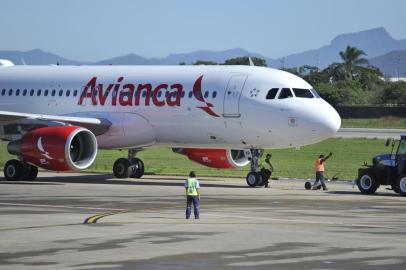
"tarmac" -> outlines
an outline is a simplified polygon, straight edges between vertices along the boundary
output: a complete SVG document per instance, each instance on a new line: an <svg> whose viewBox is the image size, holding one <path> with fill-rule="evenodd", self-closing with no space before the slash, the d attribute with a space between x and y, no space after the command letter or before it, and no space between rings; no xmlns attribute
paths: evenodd
<svg viewBox="0 0 406 270"><path fill-rule="evenodd" d="M406 214L405 210L406 199L383 187L373 196L362 195L350 182L327 182L329 191L310 191L304 189L304 180L285 180L271 181L270 188L248 188L244 179L228 179L202 178L201 218L185 220L185 198L182 177L158 176L149 176L136 180L115 180L111 175L46 173L41 172L36 182L7 182L0 178L0 269L227 269L405 269L406 257Z"/></svg>

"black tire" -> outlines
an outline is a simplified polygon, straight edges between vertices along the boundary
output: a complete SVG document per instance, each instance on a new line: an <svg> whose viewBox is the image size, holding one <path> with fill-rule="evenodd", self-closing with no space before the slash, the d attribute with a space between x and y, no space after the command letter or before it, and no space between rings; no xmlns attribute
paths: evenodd
<svg viewBox="0 0 406 270"><path fill-rule="evenodd" d="M374 194L380 185L378 181L374 175L370 172L365 172L365 173L361 175L357 181L357 185L361 193L366 194Z"/></svg>
<svg viewBox="0 0 406 270"><path fill-rule="evenodd" d="M134 158L131 163L132 163L130 166L130 177L133 178L141 178L144 174L144 164L141 159L135 158Z"/></svg>
<svg viewBox="0 0 406 270"><path fill-rule="evenodd" d="M402 196L406 196L406 175L402 175L402 176L398 178L398 180L399 194Z"/></svg>
<svg viewBox="0 0 406 270"><path fill-rule="evenodd" d="M391 187L394 192L399 194L400 193L400 189L398 183L394 183L396 184L391 184Z"/></svg>
<svg viewBox="0 0 406 270"><path fill-rule="evenodd" d="M30 165L27 164L25 169L24 174L22 177L22 180L25 181L33 181L37 178L38 172L38 168L34 166Z"/></svg>
<svg viewBox="0 0 406 270"><path fill-rule="evenodd" d="M4 176L7 181L17 181L21 180L24 172L24 168L22 163L19 161L14 159L7 161L7 162L4 167Z"/></svg>
<svg viewBox="0 0 406 270"><path fill-rule="evenodd" d="M305 182L305 185L304 186L306 190L310 190L312 187L312 186L311 182Z"/></svg>
<svg viewBox="0 0 406 270"><path fill-rule="evenodd" d="M261 173L255 172L251 172L247 174L246 181L249 187L253 187L257 186L261 181L262 183L262 178L260 174Z"/></svg>
<svg viewBox="0 0 406 270"><path fill-rule="evenodd" d="M130 170L129 169L130 165L131 165L129 160L124 158L120 158L116 160L113 166L113 172L115 177L118 178L128 178L130 174Z"/></svg>

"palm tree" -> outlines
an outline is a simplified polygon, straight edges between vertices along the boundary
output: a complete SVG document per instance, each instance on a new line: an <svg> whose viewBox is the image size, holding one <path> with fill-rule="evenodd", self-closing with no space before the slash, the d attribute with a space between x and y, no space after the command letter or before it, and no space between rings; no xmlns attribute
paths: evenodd
<svg viewBox="0 0 406 270"><path fill-rule="evenodd" d="M355 47L347 46L346 50L345 51L341 51L339 54L343 62L341 66L342 70L344 74L344 79L347 80L353 80L355 74L357 69L361 67L369 64L368 60L367 59L362 57L368 55L362 50L358 49Z"/></svg>

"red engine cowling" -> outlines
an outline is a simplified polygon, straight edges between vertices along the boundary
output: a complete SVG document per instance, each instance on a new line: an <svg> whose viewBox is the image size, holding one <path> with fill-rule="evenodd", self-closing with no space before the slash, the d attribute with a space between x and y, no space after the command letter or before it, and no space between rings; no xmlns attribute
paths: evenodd
<svg viewBox="0 0 406 270"><path fill-rule="evenodd" d="M21 140L12 142L8 144L8 151L12 154L19 155L26 162L45 169L56 171L79 171L88 168L95 160L97 152L97 141L94 134L88 130L84 128L76 126L54 126L34 129L25 134Z"/></svg>
<svg viewBox="0 0 406 270"><path fill-rule="evenodd" d="M227 169L242 167L248 165L250 161L248 159L245 155L243 150L219 149L205 149L189 148L183 149L173 149L174 152L182 154L187 156L191 160L208 167L214 168Z"/></svg>

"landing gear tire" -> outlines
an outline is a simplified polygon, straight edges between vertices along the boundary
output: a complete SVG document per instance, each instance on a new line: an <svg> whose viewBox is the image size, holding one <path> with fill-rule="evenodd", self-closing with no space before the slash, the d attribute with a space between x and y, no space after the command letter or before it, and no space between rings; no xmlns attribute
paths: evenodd
<svg viewBox="0 0 406 270"><path fill-rule="evenodd" d="M402 175L404 176L399 177L398 184L399 190L399 194L402 196L406 196L406 175Z"/></svg>
<svg viewBox="0 0 406 270"><path fill-rule="evenodd" d="M141 160L137 158L133 158L132 162L131 160L130 171L130 177L133 178L141 178L144 174L144 164Z"/></svg>
<svg viewBox="0 0 406 270"><path fill-rule="evenodd" d="M372 173L368 172L360 176L357 182L357 185L361 193L366 194L374 194L380 185L376 178ZM405 188L406 190L406 185Z"/></svg>
<svg viewBox="0 0 406 270"><path fill-rule="evenodd" d="M257 186L258 184L262 182L262 178L260 174L261 173L255 172L251 172L247 174L246 181L248 185L248 186L253 187Z"/></svg>
<svg viewBox="0 0 406 270"><path fill-rule="evenodd" d="M130 168L131 164L129 160L124 158L120 158L116 160L113 166L113 172L115 177L118 178L122 179L123 178L128 178L130 175Z"/></svg>
<svg viewBox="0 0 406 270"><path fill-rule="evenodd" d="M13 159L8 161L7 162L4 167L4 176L7 181L17 181L21 180L23 176L24 170L23 164L18 160Z"/></svg>
<svg viewBox="0 0 406 270"><path fill-rule="evenodd" d="M26 164L24 169L24 173L22 177L22 180L25 181L32 181L36 179L38 174L38 168L34 166L27 164Z"/></svg>

